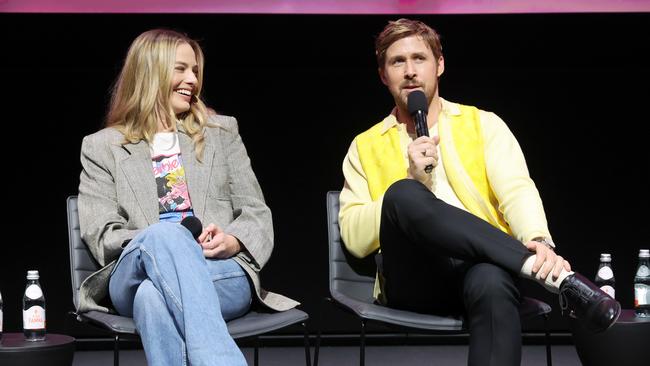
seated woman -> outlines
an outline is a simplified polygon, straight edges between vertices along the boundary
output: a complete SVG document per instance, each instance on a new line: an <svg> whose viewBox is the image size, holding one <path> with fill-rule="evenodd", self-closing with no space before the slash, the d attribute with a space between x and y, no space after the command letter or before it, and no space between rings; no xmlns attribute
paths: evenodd
<svg viewBox="0 0 650 366"><path fill-rule="evenodd" d="M81 287L79 311L109 311L109 307L100 305L109 293L112 304L119 314L134 318L150 365L246 365L244 357L228 333L225 321L244 315L255 300L275 310L286 310L298 305L294 300L260 289L258 274L269 258L273 248L272 218L252 169L234 118L209 113L201 98L204 58L198 43L175 31L157 29L143 33L132 43L115 86L105 128L84 138L81 150L82 168L78 199L81 234L95 258L104 267L86 280ZM207 223L196 239L179 221L189 216L195 216Z"/></svg>

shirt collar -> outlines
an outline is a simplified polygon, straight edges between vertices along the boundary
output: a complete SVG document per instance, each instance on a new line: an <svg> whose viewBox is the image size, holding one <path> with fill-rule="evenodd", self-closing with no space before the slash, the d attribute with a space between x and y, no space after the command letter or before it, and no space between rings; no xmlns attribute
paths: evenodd
<svg viewBox="0 0 650 366"><path fill-rule="evenodd" d="M442 111L445 115L452 116L457 116L461 114L460 108L459 107L457 103L451 102L446 100L442 98L440 98L442 105Z"/></svg>
<svg viewBox="0 0 650 366"><path fill-rule="evenodd" d="M449 116L456 116L461 114L460 109L456 103L448 101L440 97L442 108L442 114ZM395 106L391 112L383 121L383 126L381 132L382 136L384 134L393 127L400 125L396 117L397 112L397 108Z"/></svg>

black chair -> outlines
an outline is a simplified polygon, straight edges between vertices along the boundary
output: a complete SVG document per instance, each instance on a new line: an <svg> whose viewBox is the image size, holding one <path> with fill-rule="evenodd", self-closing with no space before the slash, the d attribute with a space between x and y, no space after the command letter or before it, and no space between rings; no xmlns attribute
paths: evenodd
<svg viewBox="0 0 650 366"><path fill-rule="evenodd" d="M311 362L308 335L306 323L309 316L301 310L293 309L281 312L266 312L260 309L253 309L242 317L227 322L228 330L231 336L236 339L241 338L254 337L254 365L257 366L259 361L258 340L260 335L280 329L290 325L300 323L304 331L304 343L306 364L310 366ZM80 234L77 203L77 196L70 196L67 200L68 228L73 299L75 310L78 306L78 295L81 284L89 275L100 269L99 264L95 261L86 245L82 240ZM114 337L114 365L119 366L119 341L122 336L138 336L133 319L128 317L94 311L80 313L75 311L73 315L80 321L89 323L111 332Z"/></svg>
<svg viewBox="0 0 650 366"><path fill-rule="evenodd" d="M365 340L366 324L369 320L382 323L406 332L415 331L422 333L461 333L467 331L464 320L460 317L430 315L394 309L378 304L373 296L376 269L376 265L372 256L361 259L354 257L346 250L341 238L338 220L340 191L331 191L326 194L329 250L329 284L331 297L324 299L355 315L360 319L360 365L365 365ZM552 309L548 304L531 298L524 297L520 310L521 319L543 316L545 329L547 365L552 366L552 362L548 324L548 318ZM314 366L318 365L321 329L319 328L314 355Z"/></svg>

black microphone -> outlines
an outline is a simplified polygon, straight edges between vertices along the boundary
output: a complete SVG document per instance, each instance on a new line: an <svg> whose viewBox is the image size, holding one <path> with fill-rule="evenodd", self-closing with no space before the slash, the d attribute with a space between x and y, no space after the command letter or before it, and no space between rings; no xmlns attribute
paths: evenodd
<svg viewBox="0 0 650 366"><path fill-rule="evenodd" d="M191 233L194 238L198 240L198 238L202 232L203 228L201 221L196 217L194 216L187 216L179 223L186 228Z"/></svg>
<svg viewBox="0 0 650 366"><path fill-rule="evenodd" d="M416 135L417 137L424 136L429 136L427 123L428 105L426 97L423 91L419 90L415 90L408 94L407 103L408 112L412 117L415 123ZM430 164L425 167L425 172L430 174L433 169L433 165Z"/></svg>

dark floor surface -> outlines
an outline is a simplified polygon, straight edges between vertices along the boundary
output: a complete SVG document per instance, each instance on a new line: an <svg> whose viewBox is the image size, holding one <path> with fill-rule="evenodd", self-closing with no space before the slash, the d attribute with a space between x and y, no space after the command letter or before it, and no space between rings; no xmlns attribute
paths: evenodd
<svg viewBox="0 0 650 366"><path fill-rule="evenodd" d="M441 345L439 346L367 346L366 351L366 365L370 366L419 365L467 365L467 345ZM305 365L304 349L299 347L262 347L259 352L259 360L260 366L270 366ZM359 365L359 347L336 346L334 347L322 347L320 352L319 365L354 366ZM113 366L112 351L76 351L73 366ZM570 366L581 365L574 346L570 345L557 345L552 347L553 359L553 366ZM521 366L546 366L546 361L545 347L540 345L528 345L523 346ZM120 366L147 365L143 350L122 350L120 358ZM249 365L253 365L253 348L242 348ZM313 347L311 353L313 358Z"/></svg>

